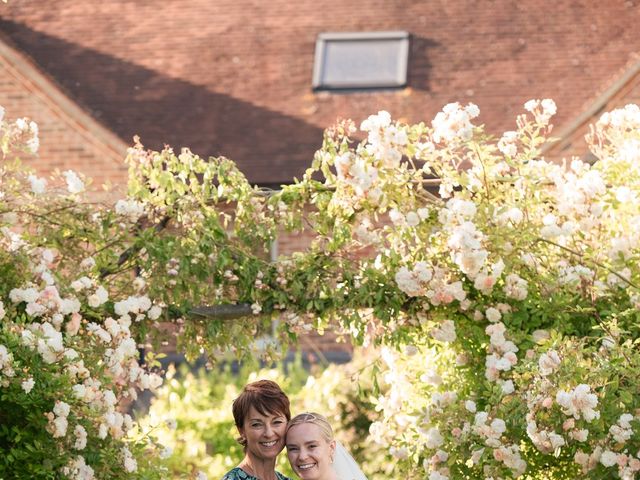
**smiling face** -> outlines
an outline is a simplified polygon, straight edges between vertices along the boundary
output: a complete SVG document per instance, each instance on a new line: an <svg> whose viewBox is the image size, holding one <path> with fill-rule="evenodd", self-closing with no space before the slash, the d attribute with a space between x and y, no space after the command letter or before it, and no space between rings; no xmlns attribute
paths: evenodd
<svg viewBox="0 0 640 480"><path fill-rule="evenodd" d="M331 466L335 448L335 441L328 441L325 437L320 427L312 423L302 423L291 426L288 430L286 438L287 454L291 465L296 474L303 480L333 480L337 478Z"/></svg>
<svg viewBox="0 0 640 480"><path fill-rule="evenodd" d="M246 438L246 453L262 460L275 459L284 447L284 440L286 431L287 419L284 414L278 413L268 413L264 415L260 413L252 406L244 422L243 428L239 429L241 435Z"/></svg>

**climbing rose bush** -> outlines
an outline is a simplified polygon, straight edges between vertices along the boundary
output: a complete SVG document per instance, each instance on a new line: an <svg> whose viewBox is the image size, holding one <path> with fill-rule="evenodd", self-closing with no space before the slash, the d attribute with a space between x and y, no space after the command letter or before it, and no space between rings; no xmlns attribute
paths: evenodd
<svg viewBox="0 0 640 480"><path fill-rule="evenodd" d="M114 469L116 476L139 472L156 448L151 437L127 438L130 421L119 409L140 389L157 387L159 379L146 369L154 364L153 343L174 339L190 359L205 354L210 362L249 355L271 360L301 333L331 327L357 344L382 348L375 401L378 414L370 434L398 460L392 475L410 478L635 478L638 468L638 286L640 109L633 104L603 115L586 138L595 162L571 159L556 163L543 159L556 106L548 99L527 101L513 128L493 140L476 123L481 111L474 105L448 104L430 124L395 123L386 111L371 116L361 124L358 144L356 124L344 120L326 131L323 144L303 178L275 192L252 187L229 159L202 159L188 150L147 151L138 141L129 151L130 179L127 198L103 206L84 200L85 181L72 171L57 179L42 179L7 160L37 147L31 122L3 123L2 234L0 297L3 315L0 349L3 411L2 438L13 443L4 464L39 455L36 467L73 477ZM269 244L286 232L311 234L309 249L270 261ZM145 361L142 365L133 348L144 347ZM52 460L47 444L62 453ZM14 439L29 438L30 449Z"/></svg>
<svg viewBox="0 0 640 480"><path fill-rule="evenodd" d="M556 107L548 100L527 102L525 107L534 118L518 117L517 130L506 132L494 147L457 128L473 118L467 107L449 105L444 112L457 119L454 127L446 127L442 118L434 120L424 151L422 169L441 177L439 196L426 207L408 202L390 205L388 231L377 264L407 297L395 321L413 324L405 350L385 348L382 355L384 390L377 400L382 416L370 429L377 442L390 447L407 472L429 479L464 478L635 478L640 470L637 373L638 369L638 274L637 259L640 219L637 203L640 109L633 105L603 115L587 138L597 161L590 165L576 158L558 165L541 159L540 150Z"/></svg>
<svg viewBox="0 0 640 480"><path fill-rule="evenodd" d="M104 227L110 214L91 209L80 202L85 182L75 173L67 170L59 181L62 191L52 191L48 181L20 170L10 157L24 151L33 154L38 148L38 126L25 118L6 123L0 110L0 145L5 161L0 168L0 268L2 279L0 290L0 448L0 478L160 478L164 469L154 460L156 447L146 435L129 436L135 421L121 408L124 403L134 401L140 391L156 389L161 383L161 377L148 369L153 363L141 364L134 325L156 320L162 311L142 291L127 297L123 284L115 284L100 276L90 243L91 233L83 225L100 224Z"/></svg>

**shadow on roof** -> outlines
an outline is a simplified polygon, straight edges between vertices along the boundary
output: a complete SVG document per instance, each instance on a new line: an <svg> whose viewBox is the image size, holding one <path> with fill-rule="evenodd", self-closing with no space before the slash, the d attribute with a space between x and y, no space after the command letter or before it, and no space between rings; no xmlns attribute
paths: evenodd
<svg viewBox="0 0 640 480"><path fill-rule="evenodd" d="M223 155L234 160L252 183L272 186L291 182L294 176L300 178L305 169L310 166L315 150L321 146L323 130L300 119L261 107L149 69L31 29L22 24L0 19L0 29L21 50L33 59L43 71L55 80L71 98L88 111L94 117L130 145L134 135L139 135L144 145L153 149L160 149L166 143L178 150L184 145L203 157Z"/></svg>
<svg viewBox="0 0 640 480"><path fill-rule="evenodd" d="M410 42L410 54L407 84L413 89L427 92L431 90L430 83L430 76L432 69L432 64L429 59L429 50L440 46L440 43L428 38L412 35Z"/></svg>

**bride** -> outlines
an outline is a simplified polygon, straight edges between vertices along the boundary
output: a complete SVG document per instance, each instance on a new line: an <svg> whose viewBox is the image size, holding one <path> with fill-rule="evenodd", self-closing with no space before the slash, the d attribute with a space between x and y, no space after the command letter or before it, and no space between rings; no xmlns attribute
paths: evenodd
<svg viewBox="0 0 640 480"><path fill-rule="evenodd" d="M325 417L316 413L303 413L294 417L289 423L287 428L286 439L287 456L294 471L302 480L367 480L365 476L349 453L345 449L340 442L334 439L332 428Z"/></svg>

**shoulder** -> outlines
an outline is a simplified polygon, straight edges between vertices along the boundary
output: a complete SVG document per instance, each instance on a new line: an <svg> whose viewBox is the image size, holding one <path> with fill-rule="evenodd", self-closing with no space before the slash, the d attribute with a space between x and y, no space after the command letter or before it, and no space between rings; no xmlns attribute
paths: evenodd
<svg viewBox="0 0 640 480"><path fill-rule="evenodd" d="M279 472L276 472L276 475L279 480L292 480L288 477L287 477Z"/></svg>
<svg viewBox="0 0 640 480"><path fill-rule="evenodd" d="M236 467L225 474L222 480L242 480L255 478L249 475L241 469L237 467Z"/></svg>

